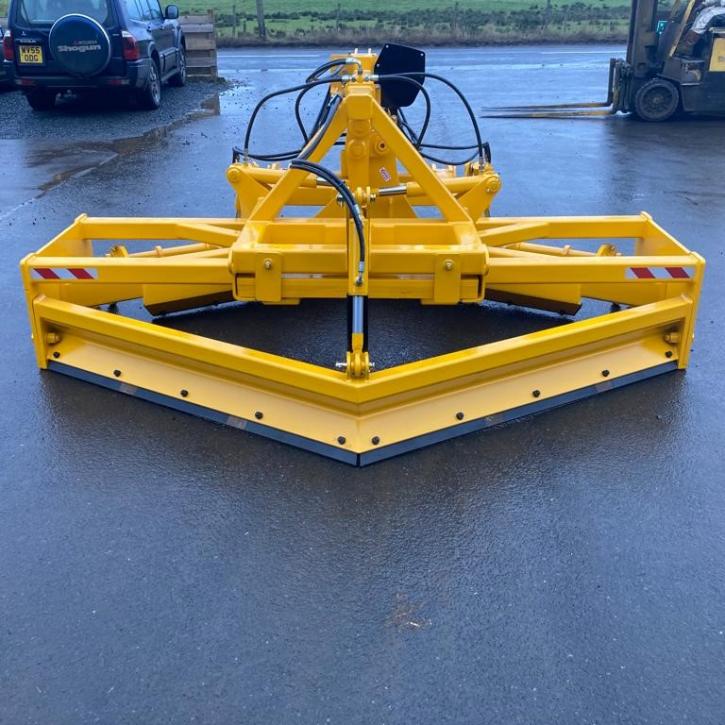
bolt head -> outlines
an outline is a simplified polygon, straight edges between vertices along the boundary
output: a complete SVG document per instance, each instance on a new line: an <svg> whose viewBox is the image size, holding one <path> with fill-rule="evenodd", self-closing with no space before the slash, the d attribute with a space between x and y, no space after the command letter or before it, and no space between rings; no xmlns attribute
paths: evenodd
<svg viewBox="0 0 725 725"><path fill-rule="evenodd" d="M487 182L485 188L486 193L490 194L494 194L501 190L501 178L497 175L493 175Z"/></svg>
<svg viewBox="0 0 725 725"><path fill-rule="evenodd" d="M261 411L255 411L254 415L255 419L260 420L263 418L263 412Z"/></svg>
<svg viewBox="0 0 725 725"><path fill-rule="evenodd" d="M374 445L378 445L380 443L380 439L379 436L373 436L371 439L371 443Z"/></svg>

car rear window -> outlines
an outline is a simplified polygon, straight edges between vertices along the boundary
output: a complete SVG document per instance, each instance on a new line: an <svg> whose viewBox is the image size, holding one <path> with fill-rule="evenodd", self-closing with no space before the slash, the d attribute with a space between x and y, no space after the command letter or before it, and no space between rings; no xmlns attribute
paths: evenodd
<svg viewBox="0 0 725 725"><path fill-rule="evenodd" d="M51 24L64 15L75 13L86 15L96 20L100 23L108 25L112 19L112 13L109 0L20 0L18 8L19 19L23 20L29 24Z"/></svg>

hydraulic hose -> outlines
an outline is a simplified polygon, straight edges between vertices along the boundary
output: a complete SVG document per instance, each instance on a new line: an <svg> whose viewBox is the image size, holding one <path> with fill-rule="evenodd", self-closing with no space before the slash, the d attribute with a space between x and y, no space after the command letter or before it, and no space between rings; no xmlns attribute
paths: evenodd
<svg viewBox="0 0 725 725"><path fill-rule="evenodd" d="M380 79L386 79L397 80L409 83L416 86L423 95L426 102L426 110L423 124L422 124L420 133L416 135L417 140L415 143L416 148L419 149L429 125L431 116L432 105L430 95L421 83L409 76L422 74L386 74L377 77Z"/></svg>
<svg viewBox="0 0 725 725"><path fill-rule="evenodd" d="M357 284L362 283L362 277L365 267L365 243L364 228L362 220L362 212L349 189L342 179L322 165L299 158L290 162L290 168L307 171L326 181L335 188L348 208L354 223L359 242L359 263Z"/></svg>
<svg viewBox="0 0 725 725"><path fill-rule="evenodd" d="M319 125L314 134L311 138L305 138L306 142L305 146L295 150L280 152L273 154L259 154L246 152L246 155L257 160L273 162L292 160L296 158L307 158L314 150L318 146L320 141L333 119L334 113L342 100L340 96L336 94L326 105L322 125ZM237 147L234 147L233 161L239 160L245 152Z"/></svg>
<svg viewBox="0 0 725 725"><path fill-rule="evenodd" d="M301 115L301 104L304 97L316 86L310 86L299 93L295 101L294 111L296 121L305 142L307 142L309 137ZM313 134L320 122L326 105L329 100L330 95L329 90L325 97L320 108L312 129Z"/></svg>
<svg viewBox="0 0 725 725"><path fill-rule="evenodd" d="M433 144L420 143L419 138L415 131L409 123L402 109L398 109L397 114L398 124L411 142L416 145L421 155L427 160L446 165L462 165L474 159L478 156L478 150L470 156L460 160L453 160L442 159L427 153L422 149L429 148L433 148L447 150L466 150L477 149L476 145L460 146L453 146Z"/></svg>
<svg viewBox="0 0 725 725"><path fill-rule="evenodd" d="M318 79L321 73L336 68L342 69L344 66L353 64L357 66L359 74L363 69L362 63L358 59L350 57L344 58L334 59L326 62L317 67L306 79L307 82L313 81Z"/></svg>
<svg viewBox="0 0 725 725"><path fill-rule="evenodd" d="M450 88L459 98L463 104L469 116L476 138L477 145L480 160L490 162L490 148L487 143L483 142L477 120L473 111L468 101L465 96L456 85L443 76L427 72L415 72L411 73L398 74L401 76L423 76L441 82ZM385 75L384 78L393 77Z"/></svg>
<svg viewBox="0 0 725 725"><path fill-rule="evenodd" d="M362 285L365 268L365 244L364 229L362 221L362 213L347 185L335 174L321 165L302 159L294 159L290 165L290 169L297 169L306 171L326 181L336 189L349 210L354 223L359 242L359 255L358 274L355 280L356 287ZM355 336L359 334L362 338L362 350L367 353L367 296L360 294L348 295L348 329L349 335L348 350L351 354L355 349Z"/></svg>
<svg viewBox="0 0 725 725"><path fill-rule="evenodd" d="M460 146L433 144L419 144L419 153L428 160L447 165L462 165L472 160L478 156L478 150L465 159L453 161L436 157L425 152L421 149L430 148L448 150L465 150L478 149L475 145ZM398 109L397 116L399 125L412 143L416 143L418 139L416 132L409 124L402 109Z"/></svg>
<svg viewBox="0 0 725 725"><path fill-rule="evenodd" d="M279 90L266 95L257 103L252 113L246 130L244 139L243 152L246 157L250 155L256 158L264 158L262 157L249 154L249 146L252 130L256 119L262 107L270 100L276 97L312 88L320 85L331 84L340 81L336 78L326 78L312 81L292 87Z"/></svg>
<svg viewBox="0 0 725 725"><path fill-rule="evenodd" d="M330 99L326 105L324 116L322 121L298 155L298 159L307 159L313 152L316 148L331 124L338 109L342 101L341 96L337 94Z"/></svg>

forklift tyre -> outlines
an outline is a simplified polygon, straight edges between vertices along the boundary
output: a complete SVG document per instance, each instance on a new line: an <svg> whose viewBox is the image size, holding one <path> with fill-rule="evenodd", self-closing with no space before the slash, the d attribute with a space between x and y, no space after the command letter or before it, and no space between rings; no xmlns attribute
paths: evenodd
<svg viewBox="0 0 725 725"><path fill-rule="evenodd" d="M634 112L639 119L649 122L660 122L668 120L677 111L680 101L679 91L676 85L666 79L654 78L645 83L635 94L634 103Z"/></svg>

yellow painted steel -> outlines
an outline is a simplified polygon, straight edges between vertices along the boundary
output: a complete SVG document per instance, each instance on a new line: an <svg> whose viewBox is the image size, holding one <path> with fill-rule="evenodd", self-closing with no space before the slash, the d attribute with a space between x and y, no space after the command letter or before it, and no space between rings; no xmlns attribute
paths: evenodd
<svg viewBox="0 0 725 725"><path fill-rule="evenodd" d="M319 452L352 464L364 464L420 446L688 364L705 261L682 245L644 213L623 217L492 217L489 206L502 184L491 163L470 163L461 169L434 167L425 162L380 103L380 87L371 72L375 56L359 54L363 72L342 78L331 90L341 98L333 119L321 133L308 160L321 161L343 137L338 172L363 212L364 248L360 250L353 222L338 203L336 190L306 171L242 159L230 165L226 177L236 194L237 218L91 218L83 215L37 252L26 256L21 266L38 365ZM289 305L306 298L347 298L352 306L368 298L411 299L438 305L480 304L486 299L574 314L584 299L602 300L623 309L528 334L382 370L374 370L375 347L361 327L353 329L339 369L331 369L182 332L99 309L125 300L140 299L152 314L195 308L231 300ZM309 207L309 215L279 216L291 207Z"/></svg>
<svg viewBox="0 0 725 725"><path fill-rule="evenodd" d="M715 32L713 40L713 47L711 56L711 60L709 68L709 72L725 72L725 35L723 35L723 31Z"/></svg>

